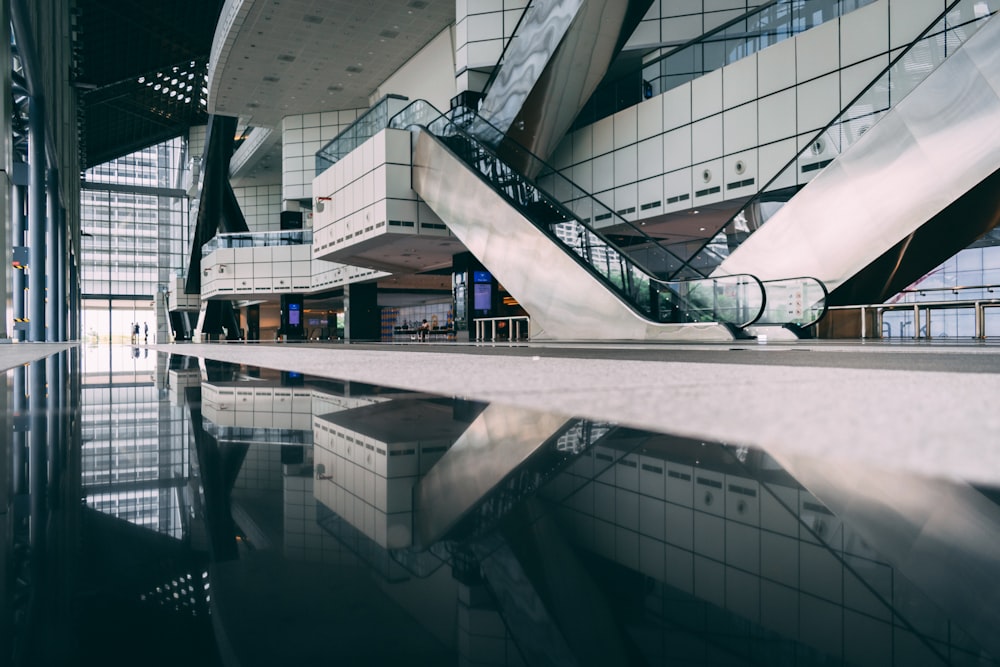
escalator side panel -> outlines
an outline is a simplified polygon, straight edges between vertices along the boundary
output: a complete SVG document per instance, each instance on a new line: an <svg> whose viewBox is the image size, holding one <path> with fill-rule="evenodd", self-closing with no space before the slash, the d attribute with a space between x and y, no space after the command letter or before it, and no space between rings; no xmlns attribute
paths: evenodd
<svg viewBox="0 0 1000 667"><path fill-rule="evenodd" d="M483 181L463 162L456 157L428 132L421 130L416 134L413 155L413 188L472 254L484 264L531 315L531 336L538 339L581 340L642 340L665 339L694 340L733 340L733 335L727 326L716 323L655 323L641 317Z"/></svg>
<svg viewBox="0 0 1000 667"><path fill-rule="evenodd" d="M909 237L920 233L925 224L1000 169L1000 67L1000 20L993 18L834 162L809 183L715 271L714 276L746 271L764 280L791 275L811 275L825 283L831 293ZM965 234L941 237L941 242L954 243L950 255L968 244ZM892 275L868 276L873 287L889 283ZM878 301L880 292L865 294L854 291L860 301ZM978 220L955 219L953 225L984 227ZM892 271L896 265L889 263L885 271Z"/></svg>
<svg viewBox="0 0 1000 667"><path fill-rule="evenodd" d="M549 158L606 73L613 59L651 5L651 0L631 0L624 2L609 0L578 0L569 3L552 0L539 0L532 4L514 39L495 82L487 94L480 112L492 125L506 132L507 136L544 160ZM536 176L530 171L538 165L524 165L512 162L513 166L530 177Z"/></svg>

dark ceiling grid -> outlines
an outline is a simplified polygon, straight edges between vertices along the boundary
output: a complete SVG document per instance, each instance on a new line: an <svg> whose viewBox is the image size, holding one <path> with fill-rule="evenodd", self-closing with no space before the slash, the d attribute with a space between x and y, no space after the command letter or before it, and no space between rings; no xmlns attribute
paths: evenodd
<svg viewBox="0 0 1000 667"><path fill-rule="evenodd" d="M87 147L82 166L88 168L183 134L193 125L207 123L205 107L199 103L203 78L223 0L77 0L81 71L76 83L81 92L80 100L83 122L81 145ZM185 66L197 73L198 86L188 103L153 90L139 79Z"/></svg>

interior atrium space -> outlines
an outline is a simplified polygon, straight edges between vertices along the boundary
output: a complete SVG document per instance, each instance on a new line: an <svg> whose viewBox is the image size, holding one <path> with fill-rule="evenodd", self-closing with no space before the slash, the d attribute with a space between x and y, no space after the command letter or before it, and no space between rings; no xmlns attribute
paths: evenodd
<svg viewBox="0 0 1000 667"><path fill-rule="evenodd" d="M0 664L13 667L325 665L905 667L931 665L1000 667L1000 228L1000 0L0 0L2 79L0 165L0 482Z"/></svg>

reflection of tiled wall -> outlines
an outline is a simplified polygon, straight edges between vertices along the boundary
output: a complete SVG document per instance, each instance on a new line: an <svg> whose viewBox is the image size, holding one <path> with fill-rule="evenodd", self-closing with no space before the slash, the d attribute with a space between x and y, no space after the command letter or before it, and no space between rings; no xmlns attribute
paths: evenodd
<svg viewBox="0 0 1000 667"><path fill-rule="evenodd" d="M281 195L281 185L276 184L271 185L240 187L233 188L236 197L250 231L271 231L280 229Z"/></svg>
<svg viewBox="0 0 1000 667"><path fill-rule="evenodd" d="M202 401L204 414L207 419L218 426L228 426L252 428L287 429L307 431L311 429L312 417L313 391L306 389L295 389L288 387L260 386L244 383L237 387L203 383L202 388Z"/></svg>
<svg viewBox="0 0 1000 667"><path fill-rule="evenodd" d="M631 221L753 194L782 170L803 144L828 123L889 64L890 50L916 37L941 11L940 1L882 0L822 25L571 133L560 145L550 161L570 179ZM807 182L820 171L808 167L836 157L839 139L827 136L818 150L808 151L799 159L799 167L770 187L774 188ZM858 104L878 111L888 104L887 91L874 91Z"/></svg>
<svg viewBox="0 0 1000 667"><path fill-rule="evenodd" d="M262 490L277 491L282 489L282 483L281 450L280 446L266 445L251 445L248 449L234 485L236 489Z"/></svg>
<svg viewBox="0 0 1000 667"><path fill-rule="evenodd" d="M921 664L932 656L912 631L913 627L926 640L949 642L948 621L929 605L912 604L904 620L893 616L889 605L895 606L917 592L906 589L893 570L855 533L808 492L795 487L771 484L650 456L598 446L583 454L544 490L544 497L559 501L556 513L571 539L584 548L666 585L657 588L657 595L670 600L690 599L706 609L724 609L771 631L860 665L892 665L891 654L896 651L896 664ZM850 641L864 635L866 642ZM866 655L856 655L863 645Z"/></svg>
<svg viewBox="0 0 1000 667"><path fill-rule="evenodd" d="M406 548L412 545L412 488L432 465L438 461L451 443L447 441L386 443L341 427L320 417L314 417L313 426L315 473L317 480L314 490L316 499L383 548Z"/></svg>
<svg viewBox="0 0 1000 667"><path fill-rule="evenodd" d="M337 111L288 116L282 120L282 200L307 199L312 198L312 182L315 175L315 152L349 126L366 109L348 109Z"/></svg>

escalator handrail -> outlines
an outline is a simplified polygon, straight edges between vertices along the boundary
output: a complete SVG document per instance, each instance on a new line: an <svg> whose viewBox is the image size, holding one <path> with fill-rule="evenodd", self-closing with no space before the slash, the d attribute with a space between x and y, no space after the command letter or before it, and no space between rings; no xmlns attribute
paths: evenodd
<svg viewBox="0 0 1000 667"><path fill-rule="evenodd" d="M478 114L470 110L463 110L460 115L474 119L478 127L488 129L498 137L498 144L508 145L514 150L521 152L531 160L541 166L541 172L560 179L571 187L573 191L586 198L595 206L605 211L619 225L623 225L642 239L678 262L679 266L683 266L685 261L654 237L650 236L645 230L623 217L616 211L589 192L564 175L561 171L532 153L518 142L508 137L505 133ZM403 121L396 122L412 107L419 105L426 106L435 116L434 120L449 117L449 113L442 113L426 100L415 100L390 119L388 127L395 127ZM611 242L592 225L579 219L574 213L570 215L622 254L629 255L625 249ZM497 150L481 137L472 134L466 129L458 125L461 132L486 148L501 161L506 161L497 154ZM533 187L544 192L533 180L522 175L520 177ZM559 199L549 195L549 199L566 208ZM650 276L655 274L643 268ZM430 125L431 120L422 124ZM641 266L641 262L633 261Z"/></svg>
<svg viewBox="0 0 1000 667"><path fill-rule="evenodd" d="M760 187L757 193L746 202L744 209L756 200L760 200L768 192L767 188L777 181L805 154L809 147L843 119L844 115L889 73L918 44L922 42L933 29L958 5L965 0L952 0L936 18L918 35L896 55L890 58L889 62L875 78L840 109L832 119L815 133L809 141L802 143L801 147L783 167L775 172L774 176ZM686 268L693 269L691 262L703 252L710 244L713 237L709 237L703 245L690 256L672 276L677 275ZM740 212L739 211L719 226L716 235L732 222ZM968 23L984 20L983 17L978 17ZM947 34L951 29L946 27L943 32ZM987 16L992 16L997 12L992 12Z"/></svg>
<svg viewBox="0 0 1000 667"><path fill-rule="evenodd" d="M592 234L602 243L619 254L621 258L642 272L650 282L660 285L685 304L686 312L693 313L707 309L688 302L678 292L677 285L711 284L714 288L718 283L731 278L745 281L747 285L756 284L760 297L760 306L747 321L726 323L741 328L749 326L761 318L766 308L766 292L760 280L755 276L748 274L739 274L687 280L665 281L655 276L643 266L621 250L602 234L585 223L547 192L513 169L488 146L475 137L469 134L446 115L439 112L430 122L420 119L404 120L404 115L411 105L424 104L436 113L434 106L422 100L416 100L390 120L390 127L397 129L419 128L440 141L439 134L431 130L429 125L442 119L453 131L485 152L495 161L508 167L513 174L535 190L545 202L555 207L567 222L575 223ZM645 318L652 319L635 304L631 295L610 281L569 247L557 236L522 213L529 220L579 263L586 270L622 297L623 301ZM512 198L489 181L479 169L469 165L479 178L493 190L510 201ZM713 311L714 321L725 322ZM445 142L441 142L444 149L454 154ZM460 156L454 155L457 159L464 161ZM512 205L517 208L518 204L512 201Z"/></svg>
<svg viewBox="0 0 1000 667"><path fill-rule="evenodd" d="M767 292L767 287L769 284L793 281L798 281L801 283L813 282L821 290L823 295L821 300L816 302L822 304L819 314L809 321L802 323L796 323L799 327L806 328L815 324L821 320L826 314L829 308L828 303L829 290L823 282L817 278L810 276L795 276L787 278L764 280L761 281L765 291L765 297ZM812 308L813 304L808 307Z"/></svg>

